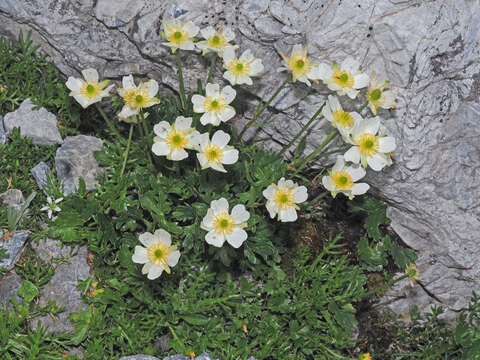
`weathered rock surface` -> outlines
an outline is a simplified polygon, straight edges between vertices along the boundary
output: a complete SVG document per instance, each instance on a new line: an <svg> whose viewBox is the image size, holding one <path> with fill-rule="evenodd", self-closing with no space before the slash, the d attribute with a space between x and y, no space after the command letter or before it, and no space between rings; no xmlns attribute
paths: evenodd
<svg viewBox="0 0 480 360"><path fill-rule="evenodd" d="M0 246L6 250L8 257L0 260L0 267L6 269L7 271L12 269L20 256L25 243L28 239L29 233L28 231L15 231L13 235L4 240L0 241ZM0 239L7 231L5 230L0 230Z"/></svg>
<svg viewBox="0 0 480 360"><path fill-rule="evenodd" d="M4 116L0 115L0 144L6 144L7 140L7 134L6 134L3 122L3 117Z"/></svg>
<svg viewBox="0 0 480 360"><path fill-rule="evenodd" d="M32 103L30 99L26 99L21 104L19 108L13 112L6 114L4 118L4 124L7 135L16 127L20 128L21 137L27 137L32 138L34 144L48 145L59 144L63 142L62 138L58 130L56 116L43 108L36 110L32 110L36 105Z"/></svg>
<svg viewBox="0 0 480 360"><path fill-rule="evenodd" d="M19 304L22 304L22 300L17 294L17 293L22 281L21 277L14 272L16 271L11 271L11 272L0 278L0 306L3 306L5 304L9 304L9 298L15 298ZM8 307L11 308L11 303Z"/></svg>
<svg viewBox="0 0 480 360"><path fill-rule="evenodd" d="M161 360L156 357L148 355L134 355L130 356L122 357L118 360Z"/></svg>
<svg viewBox="0 0 480 360"><path fill-rule="evenodd" d="M64 331L73 331L74 327L69 321L68 317L72 312L85 311L86 305L82 303L81 294L76 288L79 280L85 280L90 276L89 271L89 266L87 262L87 248L84 246L79 248L77 253L66 261L61 263L56 269L54 275L49 282L43 288L40 293L39 302L39 306L46 306L49 301L55 301L57 306L66 308L65 311L57 315L55 319L50 316L37 317L31 321L31 326L35 328L39 321L51 331L56 333ZM46 260L52 257L57 258L64 258L67 253L67 248L58 247L53 240L49 239L41 245L36 247L37 253L42 259Z"/></svg>
<svg viewBox="0 0 480 360"><path fill-rule="evenodd" d="M194 20L198 25L230 26L236 30L240 49L251 48L256 56L263 58L266 68L260 79L251 87L244 86L235 104L239 110L238 124L252 116L254 98L272 92L284 78L275 71L281 64L280 51L288 53L294 43L308 43L312 58L316 61L342 60L348 54L360 60L364 70L376 72L400 88L397 110L379 112L398 142L394 166L382 174L370 174L369 181L379 193L389 200L393 227L405 242L419 251L419 262L425 293L411 299L399 298L391 304L401 310L410 300L426 310L434 303L447 306L450 315L467 304L471 289L480 292L480 240L480 191L478 134L479 130L480 74L479 18L480 5L479 1L366 0L362 1L296 0L236 0L223 3L197 0L133 1L124 0L116 2L105 0L64 1L46 0L41 2L7 1L0 2L0 33L15 37L19 30L33 30L33 39L49 54L65 75L74 75L87 66L95 67L107 78L130 74L155 78L169 90L178 89L173 57L168 49L161 46L160 26L162 18L175 17ZM275 103L277 121L262 129L248 133L266 141L268 146L278 148L292 138L325 99L327 92L323 86L306 87L300 83L286 88ZM186 86L194 89L197 78L205 78L206 59L183 54ZM312 130L306 152L310 151L322 141L330 125L321 119ZM215 76L218 81L222 75L218 66Z"/></svg>
<svg viewBox="0 0 480 360"><path fill-rule="evenodd" d="M59 241L51 238L47 238L39 241L32 241L30 245L37 255L42 261L49 261L52 259L56 259L69 258L73 254L75 249L73 249L69 246L65 246Z"/></svg>
<svg viewBox="0 0 480 360"><path fill-rule="evenodd" d="M50 169L49 165L44 162L41 162L31 169L31 173L34 178L36 181L39 188L45 192L45 189L44 189L47 184L47 173Z"/></svg>
<svg viewBox="0 0 480 360"><path fill-rule="evenodd" d="M15 189L9 189L0 195L0 203L7 205L8 207L12 207L18 210L24 204L25 200L25 199L21 190Z"/></svg>
<svg viewBox="0 0 480 360"><path fill-rule="evenodd" d="M69 195L75 192L78 186L80 176L85 182L87 190L94 190L98 183L96 179L102 170L98 165L92 152L102 149L103 141L92 136L78 135L79 136L67 137L61 147L57 149L55 160L57 174L61 180L64 186L64 194Z"/></svg>

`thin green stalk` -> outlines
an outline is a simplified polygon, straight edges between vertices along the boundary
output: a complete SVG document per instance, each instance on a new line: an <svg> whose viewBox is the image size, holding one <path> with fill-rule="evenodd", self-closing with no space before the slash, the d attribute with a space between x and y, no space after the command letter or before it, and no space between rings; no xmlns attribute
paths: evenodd
<svg viewBox="0 0 480 360"><path fill-rule="evenodd" d="M130 148L130 146L132 138L134 123L131 123L130 125L129 136L126 149L124 155L124 159L121 170L120 177L122 177L123 176L126 165L127 160Z"/></svg>
<svg viewBox="0 0 480 360"><path fill-rule="evenodd" d="M144 114L144 113L141 109L140 113L140 117L144 133L144 136L147 136L149 132L148 131L148 130Z"/></svg>
<svg viewBox="0 0 480 360"><path fill-rule="evenodd" d="M239 138L242 138L246 130L250 127L256 122L258 118L265 110L271 103L290 80L290 76L288 76L282 83L269 99L266 103L261 106L262 102L261 101L257 107L257 108L253 118L246 124L242 130L239 135Z"/></svg>
<svg viewBox="0 0 480 360"><path fill-rule="evenodd" d="M358 110L357 112L360 113L361 113L361 112L368 104L368 99L367 102L366 100Z"/></svg>
<svg viewBox="0 0 480 360"><path fill-rule="evenodd" d="M317 156L313 161L316 161L321 158L326 157L333 154L345 151L349 149L349 148L347 145L346 147L338 148L338 149L323 153Z"/></svg>
<svg viewBox="0 0 480 360"><path fill-rule="evenodd" d="M140 114L140 120L142 124L141 131L142 129L142 137L147 145L145 150L150 161L153 166L154 163L152 157L150 153L151 144L149 140L149 133L146 122L144 114L144 113L141 109Z"/></svg>
<svg viewBox="0 0 480 360"><path fill-rule="evenodd" d="M181 59L179 50L177 50L176 54L178 71L179 85L180 98L182 106L182 108L185 112L186 108L186 100L185 95L184 82L182 68Z"/></svg>
<svg viewBox="0 0 480 360"><path fill-rule="evenodd" d="M115 127L108 117L106 115L102 108L100 107L99 103L95 103L97 109L105 121L111 132L115 134L117 137L122 138L121 134L119 132Z"/></svg>
<svg viewBox="0 0 480 360"><path fill-rule="evenodd" d="M210 66L206 82L207 85L211 80L215 67L216 61L218 56L216 52L215 52L212 57Z"/></svg>
<svg viewBox="0 0 480 360"><path fill-rule="evenodd" d="M324 192L322 193L309 202L309 203L313 205L315 204L324 197L330 193L328 192Z"/></svg>
<svg viewBox="0 0 480 360"><path fill-rule="evenodd" d="M298 134L287 144L283 147L279 154L279 155L283 155L296 141L310 126L315 119L319 116L326 103L324 103L310 119L302 128Z"/></svg>
<svg viewBox="0 0 480 360"><path fill-rule="evenodd" d="M295 173L297 173L300 171L314 158L324 149L326 145L328 145L338 133L337 129L334 129L328 136L321 145L310 154L300 165L297 169Z"/></svg>

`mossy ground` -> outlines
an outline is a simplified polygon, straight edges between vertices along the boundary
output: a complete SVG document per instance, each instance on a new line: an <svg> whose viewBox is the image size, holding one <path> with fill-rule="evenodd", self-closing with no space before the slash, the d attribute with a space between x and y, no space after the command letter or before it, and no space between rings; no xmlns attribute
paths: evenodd
<svg viewBox="0 0 480 360"><path fill-rule="evenodd" d="M132 248L138 243L136 233L150 226L144 219L175 228L174 223L187 225L205 209L200 205L178 205L178 199L192 197L181 190L183 183L175 183L182 170L174 167L166 173L166 181L151 175L140 143L133 146L127 170L134 174L124 181L116 181L107 176L102 177L100 190L95 194L82 192L65 200L63 217L51 229L43 230L42 223L48 222L45 214L39 211L47 199L40 191L30 207L30 219L23 225L34 232L33 239L53 230L66 244L88 244L94 276L78 288L88 290L94 277L104 292L93 297L91 291L84 291L84 301L91 306L85 313L73 314L76 332L53 335L41 326L34 331L29 328L27 319L36 314L62 311L54 306L39 308L34 301L39 289L49 281L56 264L42 262L28 245L15 271L26 281L19 292L26 304L10 311L5 307L0 310L0 359L63 359L69 347L80 346L87 359L117 359L122 355L141 353L163 356L170 354L209 351L213 356L225 359L246 359L249 355L261 359L356 359L360 353L369 351L374 359L478 359L480 355L479 305L475 298L469 311L464 313L455 329L448 329L438 318L438 310L422 321L413 311L413 323L405 328L394 317L373 312L369 306L372 295L369 290L383 285L393 271L398 271L394 260L373 245L367 255L358 256L358 245L362 238L388 233L383 216L359 199L352 203L341 197L335 200L326 198L310 207L297 224L272 229L262 223L257 224L259 233L278 236L277 249L254 248L233 269L225 265L232 253L212 253L194 236L198 229L193 226L181 235L191 250L182 258L172 275L156 282L148 282L131 261ZM63 136L82 133L113 139L93 108L85 112L69 98L62 78L49 60L37 53L27 38L14 42L0 39L0 84L7 87L7 91L0 94L0 115L13 110L27 97L57 114ZM38 190L29 170L39 161L54 162L55 147L35 146L14 131L7 146L0 145L0 192L16 187L27 194ZM172 118L176 107L167 99L154 109L150 125L159 118ZM273 155L250 147L251 167L261 169L251 176L265 176L262 159ZM108 151L98 155L101 163L117 162L124 149L110 142ZM0 227L7 226L4 222L6 207L0 207ZM161 349L161 339L169 339L170 350ZM350 337L357 325L361 331L357 339ZM162 209L157 209L152 199L162 202ZM276 250L281 257L281 263L274 262ZM248 200L251 194L243 190L243 198ZM380 271L374 271L383 261L387 261ZM354 211L362 206L372 212ZM379 251L386 259L374 258ZM128 127L118 125L124 134ZM151 198L164 193L163 198Z"/></svg>

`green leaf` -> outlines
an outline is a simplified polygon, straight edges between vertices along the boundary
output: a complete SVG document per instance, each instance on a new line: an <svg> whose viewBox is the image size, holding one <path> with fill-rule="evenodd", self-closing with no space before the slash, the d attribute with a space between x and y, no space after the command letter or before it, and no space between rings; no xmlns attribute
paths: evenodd
<svg viewBox="0 0 480 360"><path fill-rule="evenodd" d="M367 214L364 225L369 237L378 242L381 238L381 233L379 227L382 225L389 224L389 220L386 215L387 204L381 200L373 198L367 198L361 205L352 207L352 212L362 212Z"/></svg>
<svg viewBox="0 0 480 360"><path fill-rule="evenodd" d="M30 303L33 299L39 295L39 291L37 287L31 282L27 280L23 280L20 287L18 291L18 295L23 299L26 304Z"/></svg>
<svg viewBox="0 0 480 360"><path fill-rule="evenodd" d="M206 317L202 315L198 314L193 314L191 315L183 315L182 318L188 323L192 325L204 325L208 323L209 319Z"/></svg>
<svg viewBox="0 0 480 360"><path fill-rule="evenodd" d="M366 237L362 237L359 242L357 246L357 256L360 261L364 263L368 266L374 266L376 267L380 265L385 267L387 264L387 260L385 252L383 247L375 245L371 247Z"/></svg>

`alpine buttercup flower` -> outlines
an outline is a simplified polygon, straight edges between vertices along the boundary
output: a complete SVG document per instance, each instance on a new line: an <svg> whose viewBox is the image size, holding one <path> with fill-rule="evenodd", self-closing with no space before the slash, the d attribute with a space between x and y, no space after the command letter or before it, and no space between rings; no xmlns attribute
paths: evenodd
<svg viewBox="0 0 480 360"><path fill-rule="evenodd" d="M242 229L247 226L247 222L250 216L249 212L245 210L245 206L240 204L233 207L230 215L228 202L225 198L221 198L218 200L213 200L211 203L206 215L203 219L200 227L208 232L205 237L206 242L211 245L221 248L226 240L233 248L239 248L248 237L246 231Z"/></svg>
<svg viewBox="0 0 480 360"><path fill-rule="evenodd" d="M167 274L171 273L171 267L175 266L178 262L180 257L180 253L175 245L171 245L171 235L166 231L162 229L157 229L154 234L147 232L140 234L139 241L146 247L140 246L136 246L131 260L135 263L144 264L142 270L142 274L147 274L148 279L153 280L159 277L164 270Z"/></svg>
<svg viewBox="0 0 480 360"><path fill-rule="evenodd" d="M243 52L239 59L236 57L234 48L228 45L223 52L223 66L226 70L223 77L229 81L231 85L242 84L252 85L253 83L251 77L256 76L264 69L261 59L255 58L249 49Z"/></svg>
<svg viewBox="0 0 480 360"><path fill-rule="evenodd" d="M208 83L206 86L206 97L196 94L192 96L193 109L195 113L204 113L200 119L201 125L213 124L211 125L218 126L222 122L226 122L235 116L235 109L229 105L234 99L236 95L236 91L230 86L226 86L220 92L220 85Z"/></svg>
<svg viewBox="0 0 480 360"><path fill-rule="evenodd" d="M217 171L223 172L227 172L223 166L223 164L228 165L236 163L238 159L239 152L231 146L227 145L230 140L230 135L221 130L217 130L213 135L211 141L210 141L208 132L197 136L197 157L201 165L202 169L211 168Z"/></svg>
<svg viewBox="0 0 480 360"><path fill-rule="evenodd" d="M284 54L280 52L280 54L285 63L286 63L287 67L281 67L276 71L290 71L292 74L292 81L295 82L298 80L310 86L311 86L310 80L315 81L319 79L318 74L318 65L312 63L307 55L307 46L303 47L302 45L298 44L293 47L291 54L289 59Z"/></svg>
<svg viewBox="0 0 480 360"><path fill-rule="evenodd" d="M188 157L188 152L184 149L192 149L196 146L195 139L199 134L195 129L191 127L192 118L186 118L182 116L178 116L173 125L172 125L165 121L162 121L154 126L153 130L156 135L152 148L153 153L158 156L166 156L167 159L177 161L182 160Z"/></svg>
<svg viewBox="0 0 480 360"><path fill-rule="evenodd" d="M299 186L291 180L286 180L282 177L277 184L271 184L263 191L263 195L267 200L266 207L272 219L278 214L278 219L282 222L292 222L297 220L297 214L296 210L300 210L297 204L306 201L308 197L306 186Z"/></svg>
<svg viewBox="0 0 480 360"><path fill-rule="evenodd" d="M345 160L358 164L360 161L364 167L370 166L375 171L380 171L387 165L391 164L390 155L396 148L395 138L383 135L377 136L380 126L380 118L376 117L363 120L353 128L349 141L353 146L344 155Z"/></svg>
<svg viewBox="0 0 480 360"><path fill-rule="evenodd" d="M330 192L335 199L337 193L342 193L348 197L351 201L356 195L361 195L367 192L370 187L367 183L354 183L365 176L366 172L361 166L347 166L342 156L338 156L335 164L332 169L328 171L328 175L322 177L322 185Z"/></svg>
<svg viewBox="0 0 480 360"><path fill-rule="evenodd" d="M410 279L410 283L411 287L414 287L416 281L420 281L420 271L417 269L416 264L412 263L406 266L406 273Z"/></svg>
<svg viewBox="0 0 480 360"><path fill-rule="evenodd" d="M390 109L395 108L396 104L395 101L397 94L397 90L385 90L386 86L390 83L387 81L380 81L376 80L376 73L374 72L371 74L369 86L366 93L366 97L368 102L368 105L374 115L377 115L378 108Z"/></svg>
<svg viewBox="0 0 480 360"><path fill-rule="evenodd" d="M358 90L367 86L369 82L369 79L367 75L359 71L359 62L350 57L349 57L344 60L340 66L335 61L331 66L324 64L320 64L318 68L318 77L327 85L330 90L336 91L338 95L346 95L353 99L357 96L359 92Z"/></svg>
<svg viewBox="0 0 480 360"><path fill-rule="evenodd" d="M337 128L346 142L355 124L360 122L363 120L360 114L356 112L347 112L343 110L341 104L336 96L329 95L326 103L322 111L323 116L329 121L333 127Z"/></svg>
<svg viewBox="0 0 480 360"><path fill-rule="evenodd" d="M231 28L220 29L216 31L213 27L209 26L205 28L200 30L200 33L205 40L197 42L196 45L202 52L202 56L210 52L216 52L221 58L223 55L223 50L228 46L232 46L235 50L239 46L230 44L230 42L234 40L235 34Z"/></svg>
<svg viewBox="0 0 480 360"><path fill-rule="evenodd" d="M168 19L162 21L163 30L161 34L168 42L162 44L171 48L173 54L177 49L188 50L194 50L194 44L192 39L197 35L199 31L199 27L194 24L193 22L189 21L183 24L180 20L176 19Z"/></svg>
<svg viewBox="0 0 480 360"><path fill-rule="evenodd" d="M119 88L118 91L119 95L122 96L125 104L118 116L120 118L126 119L138 114L141 109L147 108L158 103L159 99L155 97L158 91L158 84L156 80L150 80L145 83L141 82L137 87L134 82L132 75L122 77L122 82L123 88Z"/></svg>
<svg viewBox="0 0 480 360"><path fill-rule="evenodd" d="M68 95L73 97L84 109L91 105L102 100L102 98L108 96L110 91L115 86L113 85L106 87L110 82L107 80L100 82L98 72L92 68L88 68L81 72L85 80L75 78L70 76L67 80L66 85L71 91Z"/></svg>
<svg viewBox="0 0 480 360"><path fill-rule="evenodd" d="M48 195L47 200L48 204L40 209L42 211L47 211L48 217L51 220L55 220L56 218L57 217L52 217L53 212L59 212L62 210L61 209L57 204L61 202L63 199L63 197L57 199L53 201L51 197L49 196Z"/></svg>

